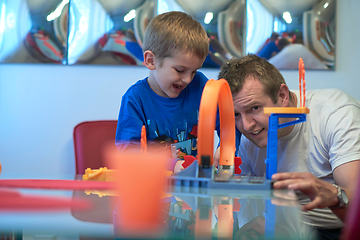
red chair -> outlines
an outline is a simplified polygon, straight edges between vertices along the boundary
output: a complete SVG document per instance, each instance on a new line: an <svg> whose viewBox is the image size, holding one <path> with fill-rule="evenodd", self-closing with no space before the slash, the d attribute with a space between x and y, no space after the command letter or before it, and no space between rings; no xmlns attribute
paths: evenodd
<svg viewBox="0 0 360 240"><path fill-rule="evenodd" d="M76 168L76 174L84 174L86 168L97 169L101 167L105 167L105 162L103 159L103 147L110 143L115 144L115 137L117 125L117 120L103 120L99 121L86 121L79 124L75 126L73 134Z"/></svg>
<svg viewBox="0 0 360 240"><path fill-rule="evenodd" d="M115 145L115 137L117 125L117 120L102 120L100 121L90 121L82 122L75 126L73 133L75 156L77 180L82 178L81 174L84 174L86 168L97 169L101 167L107 167L103 155L103 148L107 145L111 143ZM77 219L82 221L104 223L113 223L113 217L112 213L115 206L112 196L103 196L101 197L96 194L88 194L83 191L74 191L73 196L75 198L85 199L91 202L94 207L88 211L80 211L75 209L71 209L71 214ZM80 237L82 240L87 238Z"/></svg>

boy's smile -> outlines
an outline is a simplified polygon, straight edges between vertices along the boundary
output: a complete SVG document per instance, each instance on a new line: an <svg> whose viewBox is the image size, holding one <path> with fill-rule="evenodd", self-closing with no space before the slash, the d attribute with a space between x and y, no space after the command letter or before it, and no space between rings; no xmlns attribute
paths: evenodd
<svg viewBox="0 0 360 240"><path fill-rule="evenodd" d="M197 69L201 68L201 67L205 59L201 59L191 52L185 53L180 53L173 57L167 57L163 59L161 63L155 58L155 67L150 73L148 78L148 82L151 88L154 92L160 96L168 98L176 98L180 93L192 80L195 74Z"/></svg>

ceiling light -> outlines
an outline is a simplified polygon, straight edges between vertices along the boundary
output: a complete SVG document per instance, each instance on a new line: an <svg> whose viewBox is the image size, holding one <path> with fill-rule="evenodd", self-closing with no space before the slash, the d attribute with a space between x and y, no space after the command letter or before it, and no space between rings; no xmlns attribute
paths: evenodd
<svg viewBox="0 0 360 240"><path fill-rule="evenodd" d="M47 21L51 21L55 19L60 16L65 5L68 4L69 0L63 0L54 11L47 16Z"/></svg>
<svg viewBox="0 0 360 240"><path fill-rule="evenodd" d="M289 25L292 21L292 18L290 13L288 12L283 12L283 18Z"/></svg>
<svg viewBox="0 0 360 240"><path fill-rule="evenodd" d="M129 11L124 17L124 22L128 22L136 17L136 13L135 9L133 9Z"/></svg>
<svg viewBox="0 0 360 240"><path fill-rule="evenodd" d="M204 23L207 24L208 24L212 21L213 17L213 13L211 12L207 12L204 19Z"/></svg>

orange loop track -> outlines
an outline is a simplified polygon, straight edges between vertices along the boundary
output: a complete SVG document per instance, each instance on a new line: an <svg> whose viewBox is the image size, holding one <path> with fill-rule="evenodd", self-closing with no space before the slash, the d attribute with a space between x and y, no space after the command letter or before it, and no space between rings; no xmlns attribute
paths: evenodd
<svg viewBox="0 0 360 240"><path fill-rule="evenodd" d="M200 105L198 129L198 156L199 165L203 165L201 163L202 156L210 156L210 165L212 166L214 161L213 157L214 151L214 135L217 107L219 105L220 123L220 149L221 147L219 165L227 165L231 166L234 165L235 149L235 122L233 102L231 91L227 81L223 79L217 80L211 79L206 84L204 88Z"/></svg>

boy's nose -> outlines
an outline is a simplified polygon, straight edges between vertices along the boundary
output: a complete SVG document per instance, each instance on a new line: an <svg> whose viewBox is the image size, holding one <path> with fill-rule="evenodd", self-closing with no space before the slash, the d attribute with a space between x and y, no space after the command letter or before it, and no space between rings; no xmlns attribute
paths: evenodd
<svg viewBox="0 0 360 240"><path fill-rule="evenodd" d="M185 84L189 84L192 80L192 76L186 76L182 78L182 80Z"/></svg>

